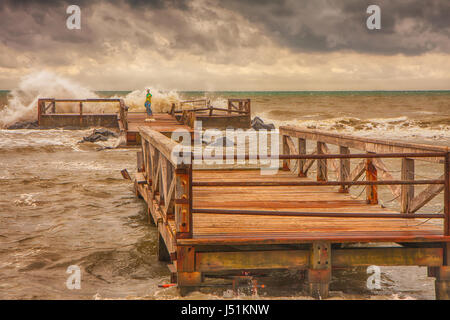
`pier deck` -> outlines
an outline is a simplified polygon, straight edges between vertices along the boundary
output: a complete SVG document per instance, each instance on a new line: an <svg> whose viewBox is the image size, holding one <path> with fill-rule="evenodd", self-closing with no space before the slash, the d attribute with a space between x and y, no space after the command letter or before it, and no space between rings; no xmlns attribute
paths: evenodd
<svg viewBox="0 0 450 320"><path fill-rule="evenodd" d="M151 122L146 122L147 115L146 113L128 112L127 119L127 129L126 133L127 139L127 144L130 145L140 144L139 127L147 127L151 129L159 132L169 137L171 133L178 129L184 129L190 132L194 130L190 127L177 121L174 116L166 113L155 113L152 117L156 120Z"/></svg>
<svg viewBox="0 0 450 320"><path fill-rule="evenodd" d="M290 216L284 212L295 212L338 213L375 213L384 214L396 212L379 206L367 204L365 200L357 200L347 193L338 193L335 187L279 186L255 187L222 187L194 186L192 191L193 199L193 208L202 208L202 213L196 213L194 209L192 239L178 239L177 243L184 245L288 244L308 243L317 239L340 243L344 242L429 241L444 241L450 238L443 235L443 226L440 220L429 223L422 223L427 219L417 219L391 218L387 221L382 219L370 218ZM193 170L193 182L219 181L226 182L261 181L260 170L239 170ZM270 181L313 181L309 178L299 178L290 172L281 171L276 175L271 177ZM241 210L268 211L269 215L259 214L217 214L217 209L230 210ZM176 234L175 219L168 219L172 234ZM146 192L145 188L139 187L141 195ZM277 216L277 212L284 215Z"/></svg>
<svg viewBox="0 0 450 320"><path fill-rule="evenodd" d="M256 270L291 269L304 270L307 276L305 283L311 295L322 298L327 297L333 268L377 265L382 266L427 266L429 276L435 277L436 298L450 299L450 230L449 226L450 206L450 153L446 148L353 137L291 127L280 127L283 151L280 155L280 169L275 175L261 175L260 170L249 167L227 169L194 167L189 163L176 161L172 154L180 151L177 143L158 132L147 127L139 127L142 151L138 152L138 171L133 179L136 193L147 202L149 219L157 225L159 233L159 260L169 262L172 278L182 293L202 285L208 276L226 273L250 274ZM414 161L425 161L441 168L443 174L435 179L415 180ZM398 201L400 210L396 211L382 207L377 199L379 186L388 187ZM385 158L401 160L401 179L395 179L381 160ZM443 213L431 210L424 213L417 212L430 201L443 192ZM348 190L356 186L365 186L365 199L351 196ZM312 153L307 154L306 140L314 141L316 148ZM307 175L314 163L316 164L316 179ZM339 146L339 154L333 154L326 144ZM335 180L328 173L330 167L337 168ZM416 184L422 187L421 192L414 191ZM353 153L360 149L364 153Z"/></svg>

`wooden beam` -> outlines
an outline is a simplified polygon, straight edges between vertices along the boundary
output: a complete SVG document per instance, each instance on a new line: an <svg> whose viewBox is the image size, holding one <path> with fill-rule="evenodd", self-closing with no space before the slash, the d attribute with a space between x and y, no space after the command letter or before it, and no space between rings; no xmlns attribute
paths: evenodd
<svg viewBox="0 0 450 320"><path fill-rule="evenodd" d="M382 180L394 180L393 176L390 174L384 163L381 159L373 158L373 162L379 171L381 179ZM400 186L393 185L389 185L388 187L391 191L394 196L394 197L399 198L401 194L401 190Z"/></svg>
<svg viewBox="0 0 450 320"><path fill-rule="evenodd" d="M306 177L309 170L312 166L316 160L314 159L310 159L306 161L304 167L303 172ZM313 152L312 154L316 154L317 152L317 147Z"/></svg>
<svg viewBox="0 0 450 320"><path fill-rule="evenodd" d="M409 213L411 209L411 202L414 197L414 185L402 185L401 188L401 207L400 209L402 213ZM414 169L414 160L407 158L402 159L401 174L401 179L410 181L414 180L415 176Z"/></svg>
<svg viewBox="0 0 450 320"><path fill-rule="evenodd" d="M409 213L414 213L416 212L441 192L444 190L444 185L430 185L418 195L411 200L410 209ZM444 178L443 174L440 178Z"/></svg>
<svg viewBox="0 0 450 320"><path fill-rule="evenodd" d="M368 204L378 204L378 186L376 185L366 186L366 200ZM377 171L376 167L372 164L372 159L366 159L366 181L370 181L377 182Z"/></svg>
<svg viewBox="0 0 450 320"><path fill-rule="evenodd" d="M318 160L317 161L317 181L328 181L327 159L320 159ZM326 147L324 142L318 141L317 142L317 154L325 154L326 152Z"/></svg>
<svg viewBox="0 0 450 320"><path fill-rule="evenodd" d="M332 261L332 266L337 267L366 266L374 265L385 266L408 266L412 265L425 266L441 266L443 262L443 248L398 248L380 248L348 249L339 249L333 250Z"/></svg>
<svg viewBox="0 0 450 320"><path fill-rule="evenodd" d="M298 152L293 141L291 137L287 137L287 139L286 140L289 152L289 154L298 154ZM291 164L294 163L295 163L299 160L288 160L288 164L290 171L293 171L295 167Z"/></svg>
<svg viewBox="0 0 450 320"><path fill-rule="evenodd" d="M282 137L282 153L285 154L290 154L289 151L289 147L287 142L288 136L284 135ZM282 163L282 170L285 171L289 171L289 160L283 160Z"/></svg>
<svg viewBox="0 0 450 320"><path fill-rule="evenodd" d="M366 164L364 160L359 163L358 163L351 173L350 176L350 181L356 182L362 175L365 171L365 166Z"/></svg>
<svg viewBox="0 0 450 320"><path fill-rule="evenodd" d="M306 160L302 159L299 159L298 162L298 176L301 177L306 177L306 174L304 170L306 164ZM298 153L301 154L306 154L306 140L301 138L298 138Z"/></svg>
<svg viewBox="0 0 450 320"><path fill-rule="evenodd" d="M176 235L177 238L192 238L193 229L192 210L192 198L191 179L192 173L187 170L181 173L176 171L175 176L175 213Z"/></svg>
<svg viewBox="0 0 450 320"><path fill-rule="evenodd" d="M227 252L198 252L196 255L196 271L207 272L225 270L231 270L266 269L293 268L306 268L309 264L309 250L292 250L280 251L249 251Z"/></svg>
<svg viewBox="0 0 450 320"><path fill-rule="evenodd" d="M339 181L348 181L350 177L350 159L339 159L339 171L338 169L339 175ZM350 154L350 149L347 147L343 146L339 146L340 153L343 154ZM345 185L340 187L339 192L344 193L348 193L349 191L349 187Z"/></svg>

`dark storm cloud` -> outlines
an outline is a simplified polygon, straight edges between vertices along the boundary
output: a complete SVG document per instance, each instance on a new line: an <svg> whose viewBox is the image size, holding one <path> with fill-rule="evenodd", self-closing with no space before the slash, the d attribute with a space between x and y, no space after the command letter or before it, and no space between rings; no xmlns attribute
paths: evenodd
<svg viewBox="0 0 450 320"><path fill-rule="evenodd" d="M390 0L345 0L341 1L315 0L269 1L249 0L245 1L231 0L222 2L224 6L242 14L250 21L257 24L279 43L295 50L307 52L328 52L342 50L351 50L357 52L388 55L400 53L408 55L415 55L434 50L444 52L450 52L450 0ZM366 20L368 16L365 9L372 4L378 4L381 9L381 30L368 30L366 26Z"/></svg>
<svg viewBox="0 0 450 320"><path fill-rule="evenodd" d="M216 65L244 66L257 62L266 66L276 64L280 52L299 53L325 53L350 51L381 56L399 54L414 56L429 52L450 53L450 0L431 0L427 1L411 0L378 1L366 0L250 0L246 1L230 0L225 1L213 0L74 0L0 0L0 67L9 68L40 66L86 68L107 63L105 61L124 61L132 63L140 53L140 62L151 56L154 64L169 61L181 61L186 58L194 69L199 60ZM371 31L366 28L367 6L373 3L380 5L382 12L382 29ZM81 6L81 30L67 30L66 25L66 9L71 3Z"/></svg>

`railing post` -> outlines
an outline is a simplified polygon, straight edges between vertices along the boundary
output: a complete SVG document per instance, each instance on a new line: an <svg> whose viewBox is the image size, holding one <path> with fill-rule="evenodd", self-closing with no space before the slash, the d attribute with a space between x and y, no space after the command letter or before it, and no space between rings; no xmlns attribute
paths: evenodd
<svg viewBox="0 0 450 320"><path fill-rule="evenodd" d="M370 185L366 186L366 200L368 204L378 204L378 195L377 191L378 187L377 185L369 186ZM366 162L366 180L369 181L377 181L377 170L372 161L372 159L367 159Z"/></svg>
<svg viewBox="0 0 450 320"><path fill-rule="evenodd" d="M344 181L349 181L350 173L350 159L339 159L339 181L343 182ZM348 147L343 146L339 146L340 152L340 154L350 154L350 151ZM349 191L349 186L347 185L342 185L339 190L339 192L344 193L348 193Z"/></svg>
<svg viewBox="0 0 450 320"><path fill-rule="evenodd" d="M448 154L445 157L445 161L444 166L445 164L444 172L445 178L444 176L445 181L444 194L444 216L445 214L444 223L444 235L449 237L450 233L450 153L446 153ZM450 254L449 250L450 248L448 248L446 253ZM450 262L450 257L447 257L447 261ZM447 243L447 247L449 246Z"/></svg>
<svg viewBox="0 0 450 320"><path fill-rule="evenodd" d="M298 162L298 168L299 166L298 172L298 176L301 177L305 177L307 176L303 170L306 163L306 160L304 159L299 159ZM306 139L300 138L298 138L299 155L300 154L306 154Z"/></svg>
<svg viewBox="0 0 450 320"><path fill-rule="evenodd" d="M411 210L411 202L414 197L414 185L401 185L401 213L409 213ZM409 158L402 158L401 175L401 180L411 181L414 180L415 171L414 164L414 160Z"/></svg>
<svg viewBox="0 0 450 320"><path fill-rule="evenodd" d="M192 165L188 165L182 169L176 169L175 172L175 213L176 235L177 238L192 238L192 231L193 226L192 213Z"/></svg>
<svg viewBox="0 0 450 320"><path fill-rule="evenodd" d="M327 159L318 159L317 162L317 181L328 181ZM317 144L317 154L325 154L325 143L318 141Z"/></svg>
<svg viewBox="0 0 450 320"><path fill-rule="evenodd" d="M45 101L41 99L38 99L38 124L40 127L41 123L41 115L45 113Z"/></svg>
<svg viewBox="0 0 450 320"><path fill-rule="evenodd" d="M282 135L282 154L284 155L289 154L289 147L287 142L288 136L284 135ZM285 159L283 159L282 166L282 170L285 171L289 171L289 160Z"/></svg>

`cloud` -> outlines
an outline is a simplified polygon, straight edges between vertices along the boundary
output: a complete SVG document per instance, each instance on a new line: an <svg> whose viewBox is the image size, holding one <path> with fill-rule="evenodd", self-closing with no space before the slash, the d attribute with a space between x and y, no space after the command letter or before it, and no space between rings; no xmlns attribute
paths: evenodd
<svg viewBox="0 0 450 320"><path fill-rule="evenodd" d="M366 24L368 0L333 1L329 0L301 1L174 0L168 1L120 0L76 1L81 8L81 30L67 30L66 25L68 1L3 0L0 5L0 87L10 88L21 74L47 69L69 76L98 89L131 89L157 83L169 88L190 89L265 89L337 88L339 84L357 87L362 86L361 79L372 78L370 84L378 88L383 79L390 79L399 85L399 79L406 79L401 86L420 87L420 83L448 86L449 76L443 74L450 52L449 0L429 0L426 6L418 0L377 1L382 10L382 29L378 31L367 30ZM430 77L412 80L407 77L417 64L421 64L421 73Z"/></svg>
<svg viewBox="0 0 450 320"><path fill-rule="evenodd" d="M450 53L450 2L446 0L433 0L425 2L421 0L380 0L375 3L381 7L381 30L368 30L366 26L366 20L369 15L366 10L370 4L374 4L373 0L348 0L342 1L320 0L309 0L259 1L255 0L245 1L232 0L224 2L226 6L242 14L251 21L257 24L281 44L297 51L308 52L327 52L347 50L363 53L390 55L398 54L415 55L433 51Z"/></svg>

